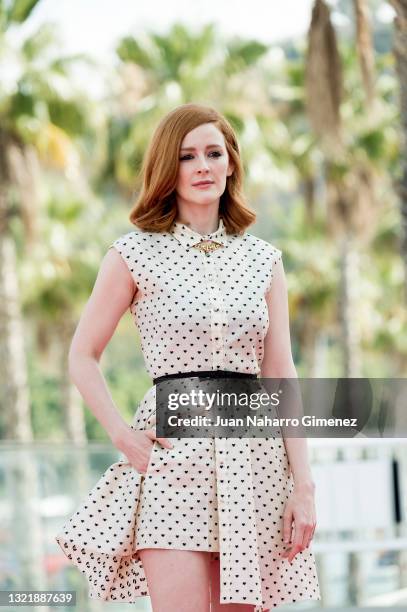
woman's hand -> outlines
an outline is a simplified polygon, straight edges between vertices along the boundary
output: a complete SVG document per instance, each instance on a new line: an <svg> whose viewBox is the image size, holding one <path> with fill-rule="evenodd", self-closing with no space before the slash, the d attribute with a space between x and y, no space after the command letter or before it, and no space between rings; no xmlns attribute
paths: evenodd
<svg viewBox="0 0 407 612"><path fill-rule="evenodd" d="M303 485L294 485L294 488L286 504L283 515L283 528L284 544L292 544L282 556L288 559L291 564L296 554L308 547L313 537L316 525L316 517L314 497L314 483ZM294 538L291 540L293 520L294 522Z"/></svg>
<svg viewBox="0 0 407 612"><path fill-rule="evenodd" d="M126 425L121 431L119 436L115 439L114 444L127 458L130 464L141 474L145 474L148 466L154 441L157 440L163 446L170 449L173 448L172 443L165 438L157 438L155 426L146 430L135 429L131 426Z"/></svg>

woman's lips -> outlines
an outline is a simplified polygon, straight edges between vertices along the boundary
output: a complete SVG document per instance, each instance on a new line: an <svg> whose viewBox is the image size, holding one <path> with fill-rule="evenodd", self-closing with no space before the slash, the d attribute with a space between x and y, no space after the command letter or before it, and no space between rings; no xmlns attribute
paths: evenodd
<svg viewBox="0 0 407 612"><path fill-rule="evenodd" d="M204 184L192 185L196 188L201 189L205 189L210 187L214 184L212 183L206 183Z"/></svg>

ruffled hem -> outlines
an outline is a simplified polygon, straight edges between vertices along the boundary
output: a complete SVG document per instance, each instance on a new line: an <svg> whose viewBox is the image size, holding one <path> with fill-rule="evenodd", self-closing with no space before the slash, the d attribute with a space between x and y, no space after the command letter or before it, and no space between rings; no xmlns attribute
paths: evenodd
<svg viewBox="0 0 407 612"><path fill-rule="evenodd" d="M55 538L65 555L86 577L89 587L89 598L107 601L116 600L134 603L137 597L149 595L146 578L140 558L134 549L135 523L142 476L128 463L120 461L110 466L75 513L62 528Z"/></svg>

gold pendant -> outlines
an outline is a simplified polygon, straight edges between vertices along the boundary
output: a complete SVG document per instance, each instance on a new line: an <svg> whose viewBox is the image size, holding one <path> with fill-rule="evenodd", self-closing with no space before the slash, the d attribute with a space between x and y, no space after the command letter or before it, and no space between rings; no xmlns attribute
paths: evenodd
<svg viewBox="0 0 407 612"><path fill-rule="evenodd" d="M194 245L193 244L193 248L196 248L205 253L208 253L213 251L223 246L223 244L210 240L206 240Z"/></svg>

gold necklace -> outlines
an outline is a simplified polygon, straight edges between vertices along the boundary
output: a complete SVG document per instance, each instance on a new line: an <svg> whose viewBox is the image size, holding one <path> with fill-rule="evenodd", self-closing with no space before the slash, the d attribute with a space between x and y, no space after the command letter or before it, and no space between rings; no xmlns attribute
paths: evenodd
<svg viewBox="0 0 407 612"><path fill-rule="evenodd" d="M205 253L208 253L213 251L224 246L220 243L212 240L204 240L199 243L195 245L193 245L193 248L196 248L201 251Z"/></svg>

